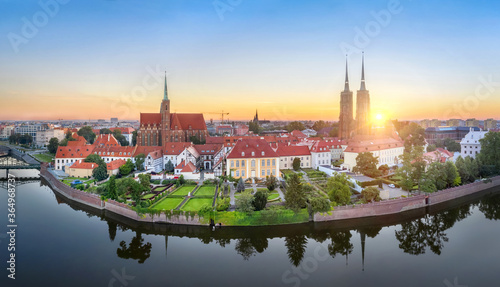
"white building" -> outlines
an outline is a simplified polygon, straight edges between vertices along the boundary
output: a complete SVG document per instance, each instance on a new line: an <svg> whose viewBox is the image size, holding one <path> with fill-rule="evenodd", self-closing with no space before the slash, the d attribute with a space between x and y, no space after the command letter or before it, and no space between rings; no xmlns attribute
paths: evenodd
<svg viewBox="0 0 500 287"><path fill-rule="evenodd" d="M15 129L15 127L13 126L5 126L1 131L0 135L0 139L5 140L7 140L12 134Z"/></svg>
<svg viewBox="0 0 500 287"><path fill-rule="evenodd" d="M65 134L64 130L60 129L47 129L49 130L45 130L37 131L36 141L36 145L39 147L47 146L48 145L51 138L57 138L59 142L61 141L65 138Z"/></svg>
<svg viewBox="0 0 500 287"><path fill-rule="evenodd" d="M164 145L163 156L164 165L166 165L171 160L172 164L174 168L182 162L182 158L186 158L186 149L191 146L192 146L192 144L188 142L169 142Z"/></svg>
<svg viewBox="0 0 500 287"><path fill-rule="evenodd" d="M311 129L306 129L302 131L301 132L308 137L313 137L317 135L317 132L315 130Z"/></svg>
<svg viewBox="0 0 500 287"><path fill-rule="evenodd" d="M312 156L307 146L279 146L276 151L280 159L279 162L279 166L280 170L287 169L293 169L293 161L296 157L300 159L300 168L311 168Z"/></svg>
<svg viewBox="0 0 500 287"><path fill-rule="evenodd" d="M331 147L331 143L324 141L318 141L312 145L310 150L311 154L311 165L313 169L315 169L322 165L326 165L330 166L331 164L332 158Z"/></svg>
<svg viewBox="0 0 500 287"><path fill-rule="evenodd" d="M344 162L341 166L341 168L351 171L356 165L356 157L363 152L369 152L373 154L373 156L378 157L378 161L377 168L382 165L387 164L389 167L394 166L399 164L399 156L404 153L404 145L402 141L394 138L388 137L355 136L355 137L348 141L348 145L344 153Z"/></svg>
<svg viewBox="0 0 500 287"><path fill-rule="evenodd" d="M486 135L487 131L474 131L471 129L469 133L462 139L460 143L461 147L461 155L464 159L467 155L468 156L475 158L478 153L479 153L481 149L481 145L479 140L483 138Z"/></svg>

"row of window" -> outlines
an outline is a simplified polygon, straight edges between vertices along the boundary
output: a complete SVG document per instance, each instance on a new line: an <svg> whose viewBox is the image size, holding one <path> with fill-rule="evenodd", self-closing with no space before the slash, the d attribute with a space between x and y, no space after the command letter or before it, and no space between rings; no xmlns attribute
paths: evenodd
<svg viewBox="0 0 500 287"><path fill-rule="evenodd" d="M272 161L270 159L264 160L266 159L262 159L261 162L261 166L274 166L276 165L276 160L274 159L272 159ZM231 160L231 164L230 162L231 168L238 167L236 168L240 167L240 160ZM257 160L252 160L251 163L251 167L255 167L256 161ZM241 160L241 167L245 167L245 164L246 160ZM271 164L272 162L272 165Z"/></svg>
<svg viewBox="0 0 500 287"><path fill-rule="evenodd" d="M261 174L262 177L267 176L265 175L270 176L272 174L274 176L276 176L274 168L273 170L267 169L268 170L262 169ZM240 171L238 170L236 170L235 175L236 177L240 177ZM241 173L241 177L245 177L245 170L242 170Z"/></svg>

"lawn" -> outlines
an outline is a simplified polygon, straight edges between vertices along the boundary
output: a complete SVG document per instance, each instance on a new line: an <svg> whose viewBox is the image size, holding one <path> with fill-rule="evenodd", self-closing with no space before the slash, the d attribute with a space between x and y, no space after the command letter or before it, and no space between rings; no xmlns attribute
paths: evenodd
<svg viewBox="0 0 500 287"><path fill-rule="evenodd" d="M279 194L277 193L273 193L268 196L268 201L275 199L279 197Z"/></svg>
<svg viewBox="0 0 500 287"><path fill-rule="evenodd" d="M309 217L308 213L306 209L302 209L299 213L295 214L292 210L270 210L256 211L249 214L235 211L227 212L217 212L215 216L215 221L216 223L220 222L224 225L251 226L268 225L285 224L309 222Z"/></svg>
<svg viewBox="0 0 500 287"><path fill-rule="evenodd" d="M196 191L195 195L198 196L214 196L215 192L215 186L211 185L203 185Z"/></svg>
<svg viewBox="0 0 500 287"><path fill-rule="evenodd" d="M35 157L38 161L43 162L50 162L54 159L54 155L47 153L43 153L45 154L34 154L33 157Z"/></svg>
<svg viewBox="0 0 500 287"><path fill-rule="evenodd" d="M171 194L174 195L188 195L189 192L192 192L195 187L196 186L183 186L181 187L173 193Z"/></svg>
<svg viewBox="0 0 500 287"><path fill-rule="evenodd" d="M172 210L176 208L184 199L185 198L166 198L153 205L152 207L153 209L162 210Z"/></svg>
<svg viewBox="0 0 500 287"><path fill-rule="evenodd" d="M93 179L91 180L87 178L68 177L63 179L62 178L62 182L65 184L70 186L72 181L75 180L79 180L83 182L84 183L86 183L91 184L89 183L93 181Z"/></svg>
<svg viewBox="0 0 500 287"><path fill-rule="evenodd" d="M155 194L147 194L143 196L142 199L149 199L155 196Z"/></svg>
<svg viewBox="0 0 500 287"><path fill-rule="evenodd" d="M190 198L181 208L181 210L186 211L197 211L203 206L206 204L207 205L212 206L213 200L214 199L208 198Z"/></svg>

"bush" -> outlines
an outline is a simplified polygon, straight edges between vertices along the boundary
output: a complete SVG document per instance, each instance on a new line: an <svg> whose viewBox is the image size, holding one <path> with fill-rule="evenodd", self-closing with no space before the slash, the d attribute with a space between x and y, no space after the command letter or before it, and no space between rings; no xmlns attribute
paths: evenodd
<svg viewBox="0 0 500 287"><path fill-rule="evenodd" d="M204 204L199 210L199 214L206 214L212 212L213 210L212 206L208 205L209 204Z"/></svg>
<svg viewBox="0 0 500 287"><path fill-rule="evenodd" d="M364 202L368 202L379 201L381 200L380 196L380 192L378 188L372 186L364 189L361 194Z"/></svg>
<svg viewBox="0 0 500 287"><path fill-rule="evenodd" d="M256 211L259 211L264 209L267 203L267 199L268 195L267 192L259 189L255 194L254 196L253 203L252 203Z"/></svg>
<svg viewBox="0 0 500 287"><path fill-rule="evenodd" d="M216 206L217 211L225 211L229 208L230 204L230 198L223 198L225 199L220 198L218 199L217 200L217 208Z"/></svg>

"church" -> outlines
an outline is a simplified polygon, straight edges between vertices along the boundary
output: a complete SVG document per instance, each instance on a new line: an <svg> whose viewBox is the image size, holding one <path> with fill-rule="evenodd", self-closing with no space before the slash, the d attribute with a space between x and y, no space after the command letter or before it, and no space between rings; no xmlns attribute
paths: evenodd
<svg viewBox="0 0 500 287"><path fill-rule="evenodd" d="M166 74L165 79L164 96L161 104L159 113L140 113L140 126L137 133L137 146L164 146L170 142L191 142L193 137L203 143L206 139L208 133L203 114L199 113L171 113L170 101L168 97Z"/></svg>

